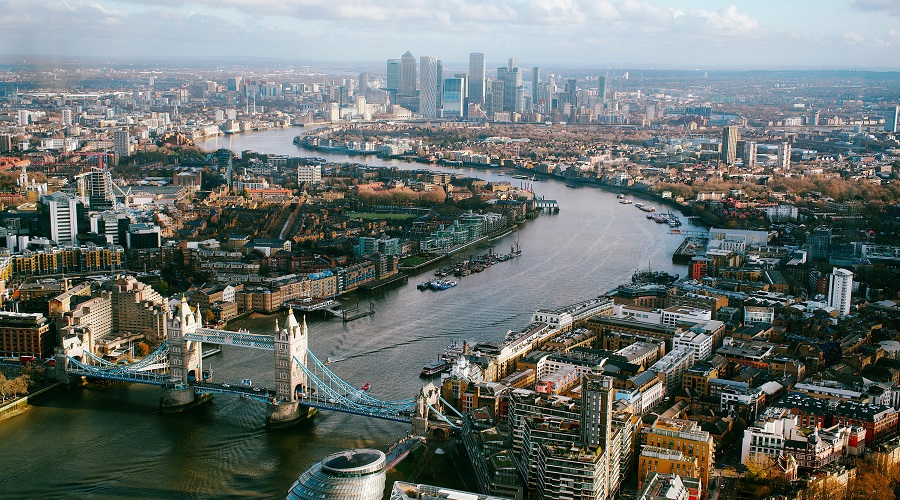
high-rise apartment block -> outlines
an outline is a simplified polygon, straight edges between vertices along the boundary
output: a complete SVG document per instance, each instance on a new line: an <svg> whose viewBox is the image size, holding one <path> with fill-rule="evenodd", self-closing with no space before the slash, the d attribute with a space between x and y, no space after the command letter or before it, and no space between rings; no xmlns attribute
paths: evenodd
<svg viewBox="0 0 900 500"><path fill-rule="evenodd" d="M130 133L126 130L118 130L113 133L113 150L119 159L126 157L130 155Z"/></svg>
<svg viewBox="0 0 900 500"><path fill-rule="evenodd" d="M895 105L887 109L885 115L885 120L884 131L895 133L900 131L900 110L900 106Z"/></svg>
<svg viewBox="0 0 900 500"><path fill-rule="evenodd" d="M432 56L422 56L420 59L420 81L419 110L423 117L430 118L434 118L439 116L438 99L438 90L440 86L438 84L438 61L436 57Z"/></svg>
<svg viewBox="0 0 900 500"><path fill-rule="evenodd" d="M850 308L853 279L853 274L850 270L835 267L829 277L828 305L838 310L839 317L844 317L850 314Z"/></svg>
<svg viewBox="0 0 900 500"><path fill-rule="evenodd" d="M777 153L777 168L782 170L786 170L790 168L791 154L791 144L788 142L782 142L778 144Z"/></svg>
<svg viewBox="0 0 900 500"><path fill-rule="evenodd" d="M737 143L739 139L739 131L737 126L724 126L722 133L722 161L727 165L733 165L737 157Z"/></svg>

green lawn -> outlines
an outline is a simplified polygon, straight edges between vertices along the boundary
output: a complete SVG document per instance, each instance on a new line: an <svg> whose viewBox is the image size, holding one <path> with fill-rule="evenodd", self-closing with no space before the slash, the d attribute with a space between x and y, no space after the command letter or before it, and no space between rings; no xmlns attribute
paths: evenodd
<svg viewBox="0 0 900 500"><path fill-rule="evenodd" d="M399 264L406 267L414 267L421 264L426 262L438 256L436 254L430 254L426 253L426 254L411 256L404 258L399 261Z"/></svg>
<svg viewBox="0 0 900 500"><path fill-rule="evenodd" d="M392 213L383 213L361 212L349 212L348 216L352 218L361 218L364 220L408 220L416 217L416 214L406 214L400 213L396 214Z"/></svg>

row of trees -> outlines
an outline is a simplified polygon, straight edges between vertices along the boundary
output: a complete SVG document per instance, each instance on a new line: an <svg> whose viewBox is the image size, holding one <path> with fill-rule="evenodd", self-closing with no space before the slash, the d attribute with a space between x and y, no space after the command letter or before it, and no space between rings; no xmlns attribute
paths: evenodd
<svg viewBox="0 0 900 500"><path fill-rule="evenodd" d="M4 402L9 399L28 394L31 378L27 375L21 375L13 379L7 379L7 377L0 373L0 401Z"/></svg>

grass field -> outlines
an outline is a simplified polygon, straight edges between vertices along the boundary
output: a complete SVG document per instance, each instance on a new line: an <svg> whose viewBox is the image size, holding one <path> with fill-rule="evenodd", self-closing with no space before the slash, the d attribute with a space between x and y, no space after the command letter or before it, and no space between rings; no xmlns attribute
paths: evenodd
<svg viewBox="0 0 900 500"><path fill-rule="evenodd" d="M414 267L430 260L438 256L434 254L423 254L421 255L417 255L404 258L400 260L399 264L405 266L410 267Z"/></svg>
<svg viewBox="0 0 900 500"><path fill-rule="evenodd" d="M352 218L361 218L364 220L408 220L416 217L416 214L404 214L384 213L362 212L351 212L347 215Z"/></svg>

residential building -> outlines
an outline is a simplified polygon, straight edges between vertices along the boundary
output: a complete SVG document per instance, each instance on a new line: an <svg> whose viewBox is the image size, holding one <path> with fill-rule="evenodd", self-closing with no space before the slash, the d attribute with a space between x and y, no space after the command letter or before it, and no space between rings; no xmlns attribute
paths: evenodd
<svg viewBox="0 0 900 500"><path fill-rule="evenodd" d="M436 57L432 56L422 56L420 59L419 112L426 118L435 118L440 116L438 105L438 91L439 87L438 78L438 61Z"/></svg>
<svg viewBox="0 0 900 500"><path fill-rule="evenodd" d="M727 165L733 165L737 157L737 144L740 134L737 126L724 126L722 133L722 161Z"/></svg>
<svg viewBox="0 0 900 500"><path fill-rule="evenodd" d="M691 477L687 477L674 474L651 473L646 479L644 486L636 500L699 500L703 491L702 485L699 479Z"/></svg>
<svg viewBox="0 0 900 500"><path fill-rule="evenodd" d="M298 175L297 180L298 184L307 183L320 183L322 180L322 176L321 165L316 164L312 165L298 165Z"/></svg>
<svg viewBox="0 0 900 500"><path fill-rule="evenodd" d="M643 445L638 460L638 487L642 488L651 477L658 474L671 474L699 479L701 471L697 457L688 456L683 451L648 445Z"/></svg>
<svg viewBox="0 0 900 500"><path fill-rule="evenodd" d="M850 314L850 310L853 281L853 273L846 269L835 267L829 277L828 302L829 306L835 308L838 312L839 317L845 317Z"/></svg>
<svg viewBox="0 0 900 500"><path fill-rule="evenodd" d="M701 430L699 423L687 420L672 419L660 417L650 428L645 441L646 445L678 451L689 457L696 458L702 484L708 484L709 478L709 473L712 468L715 449L713 438L708 432Z"/></svg>
<svg viewBox="0 0 900 500"><path fill-rule="evenodd" d="M157 342L167 338L167 318L169 310L167 301L158 293L149 286L129 276L116 280L111 296L112 302L113 330L118 333L135 333L144 335L148 341Z"/></svg>

